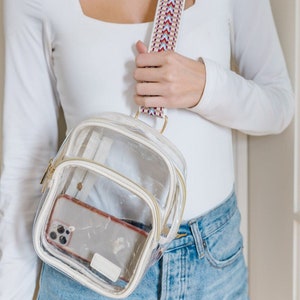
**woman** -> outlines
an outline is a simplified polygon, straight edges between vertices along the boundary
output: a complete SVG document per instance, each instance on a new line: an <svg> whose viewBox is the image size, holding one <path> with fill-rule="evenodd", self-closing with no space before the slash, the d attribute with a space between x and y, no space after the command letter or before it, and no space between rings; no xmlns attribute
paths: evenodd
<svg viewBox="0 0 300 300"><path fill-rule="evenodd" d="M187 203L180 232L187 235L173 241L161 260L150 269L137 289L128 299L247 299L247 272L242 253L242 240L239 230L239 217L234 190L234 174L231 129L254 135L278 134L287 127L293 116L293 95L284 60L274 24L268 0L229 0L221 1L187 0L182 22L176 53L147 53L156 1L117 0L4 0L4 9L6 48L6 77L5 81L3 171L1 181L1 234L0 299L32 299L39 268L38 261L32 247L31 234L32 223L40 197L39 181L49 160L57 150L57 132L58 106L62 107L68 131L82 120L104 111L115 111L130 114L134 113L138 105L167 107L169 123L164 135L178 147L187 161ZM70 280L45 264L41 271L39 299L106 299ZM238 73L231 70L232 57L237 66Z"/></svg>

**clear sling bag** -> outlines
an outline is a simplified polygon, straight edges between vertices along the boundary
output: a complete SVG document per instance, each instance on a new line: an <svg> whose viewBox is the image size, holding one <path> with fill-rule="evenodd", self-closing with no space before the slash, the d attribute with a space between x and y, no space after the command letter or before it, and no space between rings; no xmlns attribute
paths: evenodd
<svg viewBox="0 0 300 300"><path fill-rule="evenodd" d="M137 118L117 113L104 113L96 118L83 121L69 133L56 156L50 163L43 179L43 195L35 220L33 231L33 241L36 252L43 261L87 287L102 295L113 298L124 298L130 295L138 285L148 268L159 259L172 240L176 237L182 218L185 201L185 184L186 168L184 158L175 146L158 131ZM179 21L184 5L183 1L171 0L159 0L157 8L150 51L173 50L178 32ZM165 118L162 108L152 109L140 107L141 112L153 113L157 116Z"/></svg>

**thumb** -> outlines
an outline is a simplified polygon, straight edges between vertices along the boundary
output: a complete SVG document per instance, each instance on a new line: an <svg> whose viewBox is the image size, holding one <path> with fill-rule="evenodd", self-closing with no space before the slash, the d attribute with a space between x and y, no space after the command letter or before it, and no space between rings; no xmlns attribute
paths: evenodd
<svg viewBox="0 0 300 300"><path fill-rule="evenodd" d="M141 41L139 40L136 44L136 48L139 54L146 53L148 52L147 46Z"/></svg>

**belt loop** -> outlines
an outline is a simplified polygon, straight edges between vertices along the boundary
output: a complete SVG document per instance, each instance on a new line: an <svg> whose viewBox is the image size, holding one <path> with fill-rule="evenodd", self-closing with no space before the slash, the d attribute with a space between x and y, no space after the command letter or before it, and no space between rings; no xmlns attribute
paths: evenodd
<svg viewBox="0 0 300 300"><path fill-rule="evenodd" d="M193 237L195 241L196 248L197 250L198 256L200 259L204 257L204 244L202 238L201 233L198 226L198 220L196 219L192 220L189 223Z"/></svg>

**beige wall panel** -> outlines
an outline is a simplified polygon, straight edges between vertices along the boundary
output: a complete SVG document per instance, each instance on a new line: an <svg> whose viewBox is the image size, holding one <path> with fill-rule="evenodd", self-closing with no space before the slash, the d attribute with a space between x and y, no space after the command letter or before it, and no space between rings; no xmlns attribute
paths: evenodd
<svg viewBox="0 0 300 300"><path fill-rule="evenodd" d="M250 245L249 252L250 290L251 300L292 300L293 282L293 217L294 144L294 125L292 124L285 132L278 136L254 137L249 137L249 187L249 232ZM294 83L295 63L295 0L271 0L275 19L291 77Z"/></svg>

